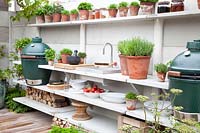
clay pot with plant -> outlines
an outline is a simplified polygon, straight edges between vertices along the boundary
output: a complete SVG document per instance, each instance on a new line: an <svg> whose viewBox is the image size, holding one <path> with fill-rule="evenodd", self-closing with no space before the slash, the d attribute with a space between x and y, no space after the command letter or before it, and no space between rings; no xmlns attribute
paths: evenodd
<svg viewBox="0 0 200 133"><path fill-rule="evenodd" d="M130 15L133 16L137 16L138 14L138 13L140 6L138 2L133 1L132 3L131 1L130 8Z"/></svg>
<svg viewBox="0 0 200 133"><path fill-rule="evenodd" d="M20 54L21 52L21 50L26 46L31 43L31 39L29 38L23 38L16 40L15 45L16 52L17 50Z"/></svg>
<svg viewBox="0 0 200 133"><path fill-rule="evenodd" d="M46 49L45 52L45 57L48 62L48 65L53 66L56 52L54 51L56 50L50 49Z"/></svg>
<svg viewBox="0 0 200 133"><path fill-rule="evenodd" d="M127 57L127 61L129 76L132 79L146 79L147 77L149 66L150 60L153 50L154 46L153 43L150 42L144 39L138 38L140 37L136 37L129 40L125 40L126 48L126 53L125 53Z"/></svg>
<svg viewBox="0 0 200 133"><path fill-rule="evenodd" d="M61 22L68 21L70 20L69 11L67 10L62 10L61 13Z"/></svg>
<svg viewBox="0 0 200 133"><path fill-rule="evenodd" d="M117 10L118 6L117 4L110 4L108 8L109 17L113 18L117 16L118 8Z"/></svg>
<svg viewBox="0 0 200 133"><path fill-rule="evenodd" d="M79 15L79 20L88 20L89 16L89 10L92 10L92 6L94 6L90 3L86 2L83 2L78 5Z"/></svg>
<svg viewBox="0 0 200 133"><path fill-rule="evenodd" d="M60 22L61 20L61 11L64 9L62 5L56 4L54 4L53 7L53 22Z"/></svg>
<svg viewBox="0 0 200 133"><path fill-rule="evenodd" d="M140 2L140 11L141 9L140 14L143 15L148 15L156 13L155 12L155 4L159 1L157 0L139 0Z"/></svg>
<svg viewBox="0 0 200 133"><path fill-rule="evenodd" d="M41 7L37 9L36 9L35 13L36 17L36 23L44 23L45 22L44 17L44 11L42 7Z"/></svg>
<svg viewBox="0 0 200 133"><path fill-rule="evenodd" d="M132 92L128 92L125 97L126 101L126 106L128 110L135 110L136 109L137 99L137 95L136 94Z"/></svg>
<svg viewBox="0 0 200 133"><path fill-rule="evenodd" d="M168 70L168 68L166 64L161 63L159 64L155 64L154 68L157 73L158 80L161 82L164 82L166 77L166 74Z"/></svg>
<svg viewBox="0 0 200 133"><path fill-rule="evenodd" d="M68 59L67 61L68 56L71 56L72 54L72 50L68 49L69 48L65 48L60 51L62 62L62 63L67 64L68 64Z"/></svg>
<svg viewBox="0 0 200 133"><path fill-rule="evenodd" d="M49 23L52 22L53 18L52 14L53 14L54 11L53 6L47 4L42 8L44 9L44 13L45 23Z"/></svg>
<svg viewBox="0 0 200 133"><path fill-rule="evenodd" d="M87 56L85 52L79 52L78 55L80 58L80 64L84 64L85 62L85 60L86 56Z"/></svg>
<svg viewBox="0 0 200 133"><path fill-rule="evenodd" d="M78 18L78 11L75 9L74 9L70 11L70 21L76 21Z"/></svg>
<svg viewBox="0 0 200 133"><path fill-rule="evenodd" d="M128 3L124 1L122 2L120 2L119 5L118 10L119 8L119 16L122 17L126 17L128 12L129 7L128 9Z"/></svg>
<svg viewBox="0 0 200 133"><path fill-rule="evenodd" d="M127 59L125 54L126 50L126 45L124 41L120 41L118 44L118 51L120 52L119 56L120 60L120 64L121 70L122 75L129 75L128 70L127 63Z"/></svg>

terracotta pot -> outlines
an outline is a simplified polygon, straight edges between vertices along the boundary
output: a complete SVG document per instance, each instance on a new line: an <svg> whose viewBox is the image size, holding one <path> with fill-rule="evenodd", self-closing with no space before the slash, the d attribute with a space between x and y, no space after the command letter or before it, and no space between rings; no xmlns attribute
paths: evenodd
<svg viewBox="0 0 200 133"><path fill-rule="evenodd" d="M84 62L84 58L80 58L80 64L84 64L85 60Z"/></svg>
<svg viewBox="0 0 200 133"><path fill-rule="evenodd" d="M67 54L61 54L62 63L67 64L68 64L68 58L67 60L68 56L71 56Z"/></svg>
<svg viewBox="0 0 200 133"><path fill-rule="evenodd" d="M128 69L127 64L127 60L126 56L123 55L119 55L120 61L121 71L122 75L128 75Z"/></svg>
<svg viewBox="0 0 200 133"><path fill-rule="evenodd" d="M89 16L89 11L87 10L79 10L79 20L88 20Z"/></svg>
<svg viewBox="0 0 200 133"><path fill-rule="evenodd" d="M165 82L166 73L158 73L157 71L157 76L159 81L161 82Z"/></svg>
<svg viewBox="0 0 200 133"><path fill-rule="evenodd" d="M91 20L95 19L95 15L89 15L89 20Z"/></svg>
<svg viewBox="0 0 200 133"><path fill-rule="evenodd" d="M53 60L49 60L48 63L48 65L53 66L54 62Z"/></svg>
<svg viewBox="0 0 200 133"><path fill-rule="evenodd" d="M109 14L110 18L111 16L112 18L117 16L118 9L108 9Z"/></svg>
<svg viewBox="0 0 200 133"><path fill-rule="evenodd" d="M61 22L68 21L70 20L70 16L69 15L61 14Z"/></svg>
<svg viewBox="0 0 200 133"><path fill-rule="evenodd" d="M151 2L140 2L140 7L141 13L140 11L141 15L148 15L156 13L155 12L155 3Z"/></svg>
<svg viewBox="0 0 200 133"><path fill-rule="evenodd" d="M127 64L128 68L129 76L131 79L146 79L147 77L149 67L150 59L152 57L148 56L127 56Z"/></svg>
<svg viewBox="0 0 200 133"><path fill-rule="evenodd" d="M58 63L62 63L62 59L58 59L57 61Z"/></svg>
<svg viewBox="0 0 200 133"><path fill-rule="evenodd" d="M36 16L36 23L44 23L45 22L44 17L44 15L40 15L42 16Z"/></svg>
<svg viewBox="0 0 200 133"><path fill-rule="evenodd" d="M78 14L70 14L70 21L76 21L78 17Z"/></svg>
<svg viewBox="0 0 200 133"><path fill-rule="evenodd" d="M100 10L97 9L95 12L95 19L100 19Z"/></svg>
<svg viewBox="0 0 200 133"><path fill-rule="evenodd" d="M53 22L60 22L61 20L61 14L59 13L54 13L53 16Z"/></svg>
<svg viewBox="0 0 200 133"><path fill-rule="evenodd" d="M126 17L128 12L128 9L130 8L126 7L122 7L120 8L119 9L119 13L120 17Z"/></svg>
<svg viewBox="0 0 200 133"><path fill-rule="evenodd" d="M139 8L141 7L137 6L130 6L130 15L133 16L137 16L138 14Z"/></svg>
<svg viewBox="0 0 200 133"><path fill-rule="evenodd" d="M136 108L137 100L135 98L134 100L126 99L126 106L128 110L135 110Z"/></svg>
<svg viewBox="0 0 200 133"><path fill-rule="evenodd" d="M198 4L198 8L200 9L200 0L197 0Z"/></svg>
<svg viewBox="0 0 200 133"><path fill-rule="evenodd" d="M53 15L45 15L45 23L49 23L52 22L53 17L51 16Z"/></svg>

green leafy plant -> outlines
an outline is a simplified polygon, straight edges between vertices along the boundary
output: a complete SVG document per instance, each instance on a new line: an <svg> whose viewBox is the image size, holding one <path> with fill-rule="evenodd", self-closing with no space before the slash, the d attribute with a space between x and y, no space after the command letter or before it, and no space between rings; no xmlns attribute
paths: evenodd
<svg viewBox="0 0 200 133"><path fill-rule="evenodd" d="M44 15L44 11L42 7L41 7L37 9L36 8L35 14L36 16L40 16Z"/></svg>
<svg viewBox="0 0 200 133"><path fill-rule="evenodd" d="M108 7L108 9L117 9L118 7L118 5L116 4L110 4Z"/></svg>
<svg viewBox="0 0 200 133"><path fill-rule="evenodd" d="M166 65L162 63L158 64L155 64L154 68L156 72L161 73L167 73L168 69L167 65Z"/></svg>
<svg viewBox="0 0 200 133"><path fill-rule="evenodd" d="M83 129L76 128L72 126L68 128L61 128L57 126L53 126L51 130L50 129L49 133L87 133L82 130Z"/></svg>
<svg viewBox="0 0 200 133"><path fill-rule="evenodd" d="M21 64L15 64L12 69L13 69L13 72L15 76L19 78L23 77L23 68Z"/></svg>
<svg viewBox="0 0 200 133"><path fill-rule="evenodd" d="M85 52L79 52L78 55L80 58L85 58L87 56Z"/></svg>
<svg viewBox="0 0 200 133"><path fill-rule="evenodd" d="M4 69L0 69L0 80L5 80L9 79L13 77L13 71L11 69L7 68L7 69L2 70Z"/></svg>
<svg viewBox="0 0 200 133"><path fill-rule="evenodd" d="M53 13L61 13L61 11L65 8L61 5L57 4L53 4Z"/></svg>
<svg viewBox="0 0 200 133"><path fill-rule="evenodd" d="M125 97L126 99L131 100L137 99L137 95L136 94L132 92L128 92Z"/></svg>
<svg viewBox="0 0 200 133"><path fill-rule="evenodd" d="M62 54L66 54L71 55L72 54L72 50L65 48L60 51L61 56Z"/></svg>
<svg viewBox="0 0 200 133"><path fill-rule="evenodd" d="M45 52L45 56L46 60L51 61L49 60L54 60L55 58L55 54L56 54L55 50L54 50L50 48L51 49L46 49Z"/></svg>
<svg viewBox="0 0 200 133"><path fill-rule="evenodd" d="M83 2L78 5L78 10L92 10L93 5L91 3L85 2Z"/></svg>
<svg viewBox="0 0 200 133"><path fill-rule="evenodd" d="M69 15L70 14L68 10L63 10L62 9L61 14L65 15Z"/></svg>
<svg viewBox="0 0 200 133"><path fill-rule="evenodd" d="M138 0L141 2L150 2L155 3L159 1L157 0Z"/></svg>
<svg viewBox="0 0 200 133"><path fill-rule="evenodd" d="M128 2L123 1L119 3L119 7L117 8L121 8L128 7Z"/></svg>
<svg viewBox="0 0 200 133"><path fill-rule="evenodd" d="M15 47L16 50L21 50L22 49L30 43L31 43L31 39L29 38L25 38L27 37L16 40Z"/></svg>
<svg viewBox="0 0 200 133"><path fill-rule="evenodd" d="M70 14L74 14L72 15L78 14L78 10L76 9L72 9L70 12Z"/></svg>
<svg viewBox="0 0 200 133"><path fill-rule="evenodd" d="M43 7L44 11L44 14L47 15L52 15L54 13L54 9L53 6L52 6L48 4L47 4Z"/></svg>
<svg viewBox="0 0 200 133"><path fill-rule="evenodd" d="M5 46L3 45L1 46L0 47L0 59L4 57L5 55L5 51L4 53Z"/></svg>
<svg viewBox="0 0 200 133"><path fill-rule="evenodd" d="M22 113L27 112L32 110L32 109L22 104L18 103L13 100L13 98L20 97L26 96L24 95L26 94L25 90L23 90L20 88L9 88L7 91L5 99L6 106L8 109L17 113Z"/></svg>
<svg viewBox="0 0 200 133"><path fill-rule="evenodd" d="M138 6L140 6L138 2L134 1L129 4L132 6L140 7Z"/></svg>
<svg viewBox="0 0 200 133"><path fill-rule="evenodd" d="M125 55L126 53L126 42L125 41L121 41L119 42L118 43L118 51L119 51L121 55Z"/></svg>
<svg viewBox="0 0 200 133"><path fill-rule="evenodd" d="M125 55L130 56L151 56L151 55L153 51L154 46L153 43L150 42L144 39L138 38L140 37L137 37L133 38L129 40L125 40L124 42L126 46L126 50Z"/></svg>
<svg viewBox="0 0 200 133"><path fill-rule="evenodd" d="M14 52L10 52L8 57L9 59L9 61L15 61L19 60L19 59L18 55Z"/></svg>

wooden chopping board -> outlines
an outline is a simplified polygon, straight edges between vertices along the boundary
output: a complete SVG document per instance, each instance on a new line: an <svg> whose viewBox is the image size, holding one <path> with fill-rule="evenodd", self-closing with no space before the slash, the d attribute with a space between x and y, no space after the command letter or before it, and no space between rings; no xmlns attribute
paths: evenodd
<svg viewBox="0 0 200 133"><path fill-rule="evenodd" d="M84 64L74 65L59 63L55 63L54 66L56 68L58 68L70 70L74 70L79 67L91 67L95 65L91 64Z"/></svg>

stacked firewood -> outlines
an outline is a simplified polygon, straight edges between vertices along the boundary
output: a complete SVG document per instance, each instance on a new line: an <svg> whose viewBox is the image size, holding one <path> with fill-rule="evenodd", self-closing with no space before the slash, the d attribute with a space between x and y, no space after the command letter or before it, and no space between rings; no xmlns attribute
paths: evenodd
<svg viewBox="0 0 200 133"><path fill-rule="evenodd" d="M58 108L67 106L69 102L68 102L69 100L67 98L57 95L44 91L36 89L32 87L28 87L26 90L26 96L31 99L34 100L35 100L39 102L41 102L48 105L52 107Z"/></svg>

